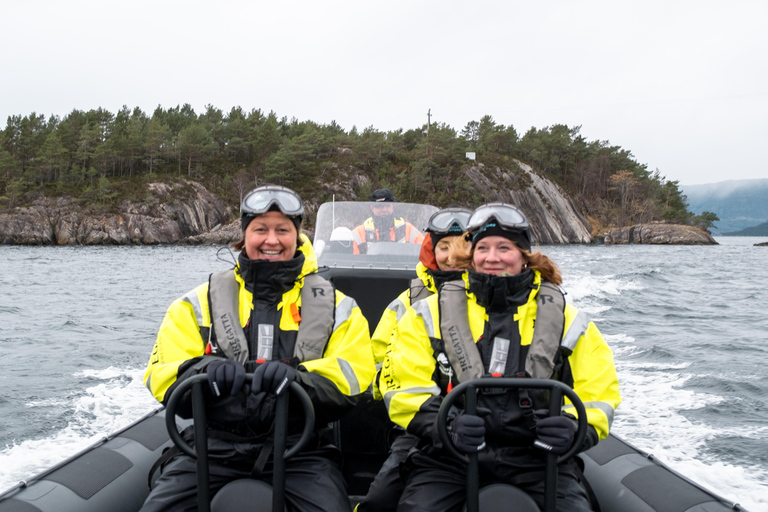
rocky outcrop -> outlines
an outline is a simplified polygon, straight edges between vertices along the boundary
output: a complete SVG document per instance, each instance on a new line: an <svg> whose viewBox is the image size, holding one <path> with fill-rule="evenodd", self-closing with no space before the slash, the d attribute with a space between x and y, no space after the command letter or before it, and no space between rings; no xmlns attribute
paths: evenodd
<svg viewBox="0 0 768 512"><path fill-rule="evenodd" d="M587 244L592 242L589 223L576 209L570 198L554 183L535 174L530 166L516 161L517 166L522 171L522 175L506 172L500 168L489 169L481 164L469 168L465 173L477 188L486 202L501 201L516 205L523 210L530 221L533 241L538 244Z"/></svg>
<svg viewBox="0 0 768 512"><path fill-rule="evenodd" d="M141 203L125 201L118 206L118 213L106 214L92 208L86 208L69 198L40 198L27 208L16 208L12 213L0 214L0 243L26 245L104 245L159 244L175 243L186 238L206 233L230 219L231 213L225 203L212 194L200 184L193 182L181 182L176 184L154 183L148 185L149 199Z"/></svg>
<svg viewBox="0 0 768 512"><path fill-rule="evenodd" d="M757 243L753 245L755 246L768 246L768 242L765 242L761 243Z"/></svg>
<svg viewBox="0 0 768 512"><path fill-rule="evenodd" d="M210 231L187 237L177 242L181 245L226 245L237 241L242 238L243 234L240 219L236 219L226 224L214 226Z"/></svg>
<svg viewBox="0 0 768 512"><path fill-rule="evenodd" d="M654 222L646 224L639 224L634 226L618 228L605 233L604 238L604 244L624 244L675 245L716 245L717 243L709 232L700 228L688 225L668 224L660 222Z"/></svg>

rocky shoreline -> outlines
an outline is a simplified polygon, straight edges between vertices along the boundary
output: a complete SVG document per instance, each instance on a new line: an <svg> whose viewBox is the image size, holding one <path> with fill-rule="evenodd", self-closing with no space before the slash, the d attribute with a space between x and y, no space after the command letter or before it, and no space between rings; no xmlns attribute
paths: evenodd
<svg viewBox="0 0 768 512"><path fill-rule="evenodd" d="M23 245L148 245L181 243L207 233L214 234L222 230L222 225L230 221L232 213L226 204L198 183L184 182L179 184L149 183L150 200L142 203L125 201L120 204L117 213L104 213L94 208L84 207L69 197L39 198L29 207L15 209L14 213L0 214L0 244ZM183 195L185 200L175 200L176 195ZM227 229L221 235L229 234Z"/></svg>
<svg viewBox="0 0 768 512"><path fill-rule="evenodd" d="M657 245L718 245L709 231L694 226L674 224L669 224L661 222L654 222L646 224L638 224L634 226L624 227L611 230L605 233L602 238L604 244L634 244Z"/></svg>
<svg viewBox="0 0 768 512"><path fill-rule="evenodd" d="M228 205L197 182L183 181L175 183L149 183L145 202L122 201L115 213L107 213L97 208L84 206L71 198L63 197L54 198L40 197L28 207L15 208L12 213L0 213L0 244L7 245L177 245L226 245L241 238L240 224L236 217L236 207ZM614 229L596 237L591 236L589 224L557 186L531 172L529 167L518 164L531 178L531 184L521 187L517 184L504 182L509 176L499 178L507 187L493 187L480 169L470 168L467 173L476 186L484 188L492 199L520 205L533 221L533 240L540 244L645 244L712 245L717 244L709 232L692 226L652 223Z"/></svg>

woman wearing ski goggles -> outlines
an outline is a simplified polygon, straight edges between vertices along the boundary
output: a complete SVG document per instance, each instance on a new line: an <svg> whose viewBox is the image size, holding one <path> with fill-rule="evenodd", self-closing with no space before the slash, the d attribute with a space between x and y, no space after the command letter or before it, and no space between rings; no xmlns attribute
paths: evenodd
<svg viewBox="0 0 768 512"><path fill-rule="evenodd" d="M608 435L614 411L621 400L612 353L596 326L567 301L559 287L562 280L559 269L545 254L531 251L530 226L524 214L513 205L491 202L476 209L467 221L471 268L458 280L443 284L437 296L419 302L405 312L394 330L382 365L393 378L380 378L379 389L387 405L390 419L420 441L407 457L413 462L396 510L403 512L438 512L461 509L465 498L467 467L450 456L434 434L439 405L456 384L480 377L525 377L560 380L573 388L586 405L588 425L586 436L577 449L586 450ZM547 452L561 455L571 450L575 437L574 417L567 414L547 415L548 399L541 393L508 390L498 393L477 393L477 410L485 409L483 414L472 414L453 403L457 414L449 420L448 428L455 448L462 453L479 453L479 486L502 482L515 483L542 508L545 500L542 475ZM586 512L591 510L587 494L569 462L558 466L556 511ZM574 412L567 402L563 408L564 413Z"/></svg>
<svg viewBox="0 0 768 512"><path fill-rule="evenodd" d="M241 202L241 224L244 235L243 239L232 245L235 250L242 251L252 260L263 259L271 261L291 259L302 244L300 227L303 215L303 201L294 191L282 186L267 184L250 191Z"/></svg>
<svg viewBox="0 0 768 512"><path fill-rule="evenodd" d="M356 303L317 274L317 262L310 241L300 230L304 203L294 191L281 186L263 185L249 192L241 202L242 240L233 245L240 253L234 268L211 274L208 280L171 305L161 326L144 381L157 400L164 403L173 385L198 373L207 375L206 409L211 420L206 428L225 437L209 436L209 472L218 477L209 481L211 496L230 481L254 477L253 468L273 465L271 452L264 444L274 426L275 399L294 382L313 393L312 402L316 414L334 422L357 403L376 373L371 352L368 324ZM332 449L305 447L300 456L285 462L285 497L294 512L335 512L349 509L347 490ZM170 460L141 511L196 510L196 462L182 452ZM288 425L300 425L304 414L290 408ZM318 440L322 425L311 436ZM318 495L323 495L322 503L315 503ZM246 373L253 374L246 383Z"/></svg>

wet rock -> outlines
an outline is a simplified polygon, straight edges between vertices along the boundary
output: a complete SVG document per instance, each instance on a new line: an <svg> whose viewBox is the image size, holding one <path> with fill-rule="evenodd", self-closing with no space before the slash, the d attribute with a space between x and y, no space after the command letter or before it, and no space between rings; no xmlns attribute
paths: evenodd
<svg viewBox="0 0 768 512"><path fill-rule="evenodd" d="M117 214L106 214L91 207L84 207L70 198L38 198L31 207L14 209L11 213L0 214L0 243L24 245L118 245L141 244L169 244L210 231L213 227L229 221L232 215L226 204L198 183L190 182L170 183L152 183L148 185L150 201L142 203L124 202L119 205Z"/></svg>
<svg viewBox="0 0 768 512"><path fill-rule="evenodd" d="M651 223L619 228L604 233L604 244L636 244L659 245L717 245L717 243L709 232L694 226L655 222Z"/></svg>
<svg viewBox="0 0 768 512"><path fill-rule="evenodd" d="M588 244L594 242L590 233L590 225L586 218L579 213L572 201L556 184L535 174L531 167L516 160L520 173L505 172L498 168L493 169L480 163L471 167L464 173L482 194L486 202L499 201L516 205L525 213L531 224L531 233L534 244ZM487 174L491 174L493 179L488 178Z"/></svg>

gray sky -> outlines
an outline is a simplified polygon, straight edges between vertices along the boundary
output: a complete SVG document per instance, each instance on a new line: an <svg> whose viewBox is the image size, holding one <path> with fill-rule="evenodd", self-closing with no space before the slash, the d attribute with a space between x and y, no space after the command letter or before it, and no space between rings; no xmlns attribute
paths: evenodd
<svg viewBox="0 0 768 512"><path fill-rule="evenodd" d="M516 126L518 133L555 124L580 125L587 140L607 140L631 151L638 161L683 185L768 177L764 152L768 131L768 1L490 1L344 0L244 1L0 0L0 128L9 115L58 114L102 107L114 113L124 105L140 108L150 115L156 106L171 107L189 102L200 115L208 103L227 112L233 105L326 124L334 120L346 130L371 126L381 131L421 127L430 108L433 122L447 123L459 132L466 123L489 113L500 124Z"/></svg>

